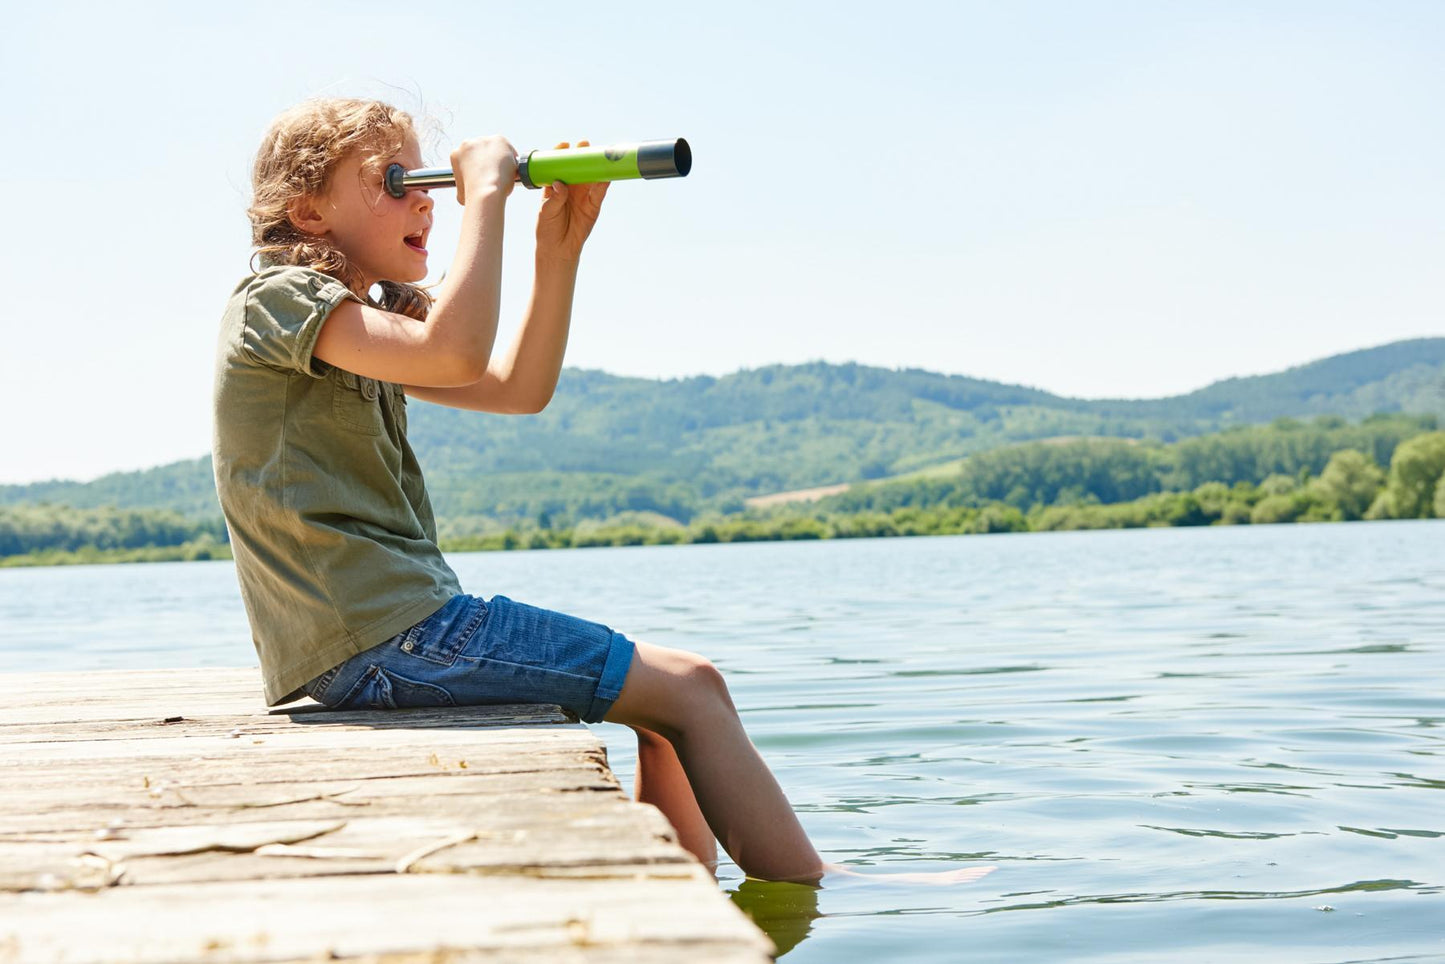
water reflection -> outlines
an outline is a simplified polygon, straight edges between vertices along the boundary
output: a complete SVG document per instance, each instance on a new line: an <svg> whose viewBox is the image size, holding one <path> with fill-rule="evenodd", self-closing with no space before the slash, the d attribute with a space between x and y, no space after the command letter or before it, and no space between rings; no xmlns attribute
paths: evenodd
<svg viewBox="0 0 1445 964"><path fill-rule="evenodd" d="M805 939L812 930L812 922L822 916L819 910L819 888L801 884L781 882L770 882L746 878L737 887L727 892L728 897L772 940L777 949L776 957L781 958Z"/></svg>

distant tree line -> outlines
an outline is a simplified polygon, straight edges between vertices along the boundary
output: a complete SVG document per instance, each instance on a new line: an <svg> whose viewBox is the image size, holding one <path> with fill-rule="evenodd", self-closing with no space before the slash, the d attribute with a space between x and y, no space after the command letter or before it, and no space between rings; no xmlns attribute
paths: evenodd
<svg viewBox="0 0 1445 964"><path fill-rule="evenodd" d="M1351 424L1330 416L1307 423L1288 420L1165 444L1109 439L1080 439L1020 444L972 456L951 474L861 484L819 502L702 513L684 521L667 511L677 506L607 478L598 499L614 499L609 520L579 519L544 509L522 523L484 515L445 517L438 521L442 547L449 551L723 542L1144 527L1398 519L1445 518L1445 436L1432 417L1389 415ZM83 509L46 504L0 507L0 565L228 558L225 524L219 519L195 520L161 510Z"/></svg>
<svg viewBox="0 0 1445 964"><path fill-rule="evenodd" d="M190 519L172 511L119 509L111 507L81 508L44 503L0 507L0 565L19 563L42 564L65 562L155 561L170 559L228 558L227 533L222 519Z"/></svg>
<svg viewBox="0 0 1445 964"><path fill-rule="evenodd" d="M1433 417L1387 416L1351 426L1331 417L1307 425L1290 420L1157 447L1105 439L1019 445L971 457L954 477L865 485L816 503L704 516L687 525L643 517L611 524L570 527L512 526L445 539L443 547L454 550L666 544L1229 524L1265 524L1382 519L1445 518L1445 432L1433 431ZM1164 490L1208 471L1219 471L1226 479L1209 479L1186 489ZM1330 449L1350 441L1359 446Z"/></svg>
<svg viewBox="0 0 1445 964"><path fill-rule="evenodd" d="M1112 504L1134 500L1156 493L1189 491L1207 483L1258 485L1273 474L1300 478L1321 473L1335 452L1356 449L1378 465L1388 465L1399 444L1436 428L1435 416L1378 415L1353 425L1331 415L1306 423L1282 418L1269 425L1244 427L1172 443L1093 438L1023 443L970 456L955 474L858 486L823 501L820 507L836 511L885 510L903 506L968 505L1002 502L1024 511L1043 506L1086 502Z"/></svg>

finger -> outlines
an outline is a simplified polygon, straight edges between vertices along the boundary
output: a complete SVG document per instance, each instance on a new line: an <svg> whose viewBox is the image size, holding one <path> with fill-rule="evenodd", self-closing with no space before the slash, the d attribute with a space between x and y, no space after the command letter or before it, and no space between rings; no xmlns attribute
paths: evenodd
<svg viewBox="0 0 1445 964"><path fill-rule="evenodd" d="M560 142L555 145L554 149L566 149L570 146L568 142Z"/></svg>
<svg viewBox="0 0 1445 964"><path fill-rule="evenodd" d="M465 196L465 190L464 181L461 175L461 149L459 148L451 152L450 161L452 168L456 172L455 193L455 198L459 204L464 204Z"/></svg>
<svg viewBox="0 0 1445 964"><path fill-rule="evenodd" d="M584 139L577 142L578 148L590 146L590 141L585 139Z"/></svg>

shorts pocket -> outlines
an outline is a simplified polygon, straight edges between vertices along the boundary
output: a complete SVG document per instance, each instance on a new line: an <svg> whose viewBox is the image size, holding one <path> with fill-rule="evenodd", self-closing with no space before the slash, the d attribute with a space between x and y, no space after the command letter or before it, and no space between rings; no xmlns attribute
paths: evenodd
<svg viewBox="0 0 1445 964"><path fill-rule="evenodd" d="M457 657L487 619L488 607L480 598L464 594L456 595L436 613L415 626L405 634L399 647L401 651L415 657L445 666L453 666Z"/></svg>
<svg viewBox="0 0 1445 964"><path fill-rule="evenodd" d="M341 369L333 369L331 376L333 399L333 417L338 424L352 431L368 435L379 435L385 430L380 400L381 388L375 379L362 377Z"/></svg>
<svg viewBox="0 0 1445 964"><path fill-rule="evenodd" d="M449 692L440 686L409 679L373 663L362 675L344 697L333 705L334 710L382 710L433 707L452 707L457 705Z"/></svg>

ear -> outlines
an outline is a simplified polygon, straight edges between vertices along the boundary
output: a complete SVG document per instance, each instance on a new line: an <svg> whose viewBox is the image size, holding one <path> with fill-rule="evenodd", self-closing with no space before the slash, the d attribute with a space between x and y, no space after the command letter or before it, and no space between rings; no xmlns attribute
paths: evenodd
<svg viewBox="0 0 1445 964"><path fill-rule="evenodd" d="M304 234L318 237L326 235L330 230L324 215L319 211L314 198L303 196L292 201L287 208L287 217L294 228Z"/></svg>

